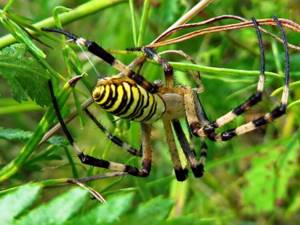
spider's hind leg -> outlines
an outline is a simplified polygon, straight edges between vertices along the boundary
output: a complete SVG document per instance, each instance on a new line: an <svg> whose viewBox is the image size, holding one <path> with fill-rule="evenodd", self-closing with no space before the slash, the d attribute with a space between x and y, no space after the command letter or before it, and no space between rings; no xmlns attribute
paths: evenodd
<svg viewBox="0 0 300 225"><path fill-rule="evenodd" d="M285 114L287 108L289 87L290 73L290 66L288 48L288 44L285 32L281 23L277 17L273 17L273 18L280 30L283 42L284 49L285 53L285 73L284 86L282 95L280 105L276 107L270 112L267 113L260 117L242 125L236 128L225 131L220 134L216 134L213 132L204 132L211 140L216 141L226 141L231 139L236 136L244 134L254 130L261 126L265 125L271 122ZM194 134L198 136L203 136L203 130L201 129L195 130Z"/></svg>
<svg viewBox="0 0 300 225"><path fill-rule="evenodd" d="M258 80L256 92L252 95L243 103L238 106L229 112L225 114L209 124L203 127L203 131L209 138L213 140L215 135L215 129L221 127L235 119L238 116L244 113L262 100L262 95L264 87L265 77L265 59L264 46L263 44L261 32L259 28L259 25L255 18L252 18L252 21L255 28L259 45L260 53L260 73L259 80Z"/></svg>

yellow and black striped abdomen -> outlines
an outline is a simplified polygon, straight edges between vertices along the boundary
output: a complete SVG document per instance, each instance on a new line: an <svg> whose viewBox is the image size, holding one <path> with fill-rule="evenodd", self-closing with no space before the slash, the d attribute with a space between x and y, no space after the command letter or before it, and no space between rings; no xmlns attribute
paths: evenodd
<svg viewBox="0 0 300 225"><path fill-rule="evenodd" d="M100 80L99 80L93 92L93 97L94 101L98 104L105 110L117 116L131 120L142 122L153 122L160 118L165 111L165 104L161 97L157 94L153 94L147 91L141 86L129 79L123 78L109 78Z"/></svg>

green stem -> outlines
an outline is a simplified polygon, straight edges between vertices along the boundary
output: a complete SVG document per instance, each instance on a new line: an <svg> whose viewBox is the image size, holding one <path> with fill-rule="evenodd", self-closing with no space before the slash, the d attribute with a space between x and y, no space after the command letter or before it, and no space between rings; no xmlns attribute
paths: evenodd
<svg viewBox="0 0 300 225"><path fill-rule="evenodd" d="M134 4L134 0L129 0L129 4L131 17L132 28L133 36L134 46L136 47L138 42L137 37L137 30L135 17Z"/></svg>
<svg viewBox="0 0 300 225"><path fill-rule="evenodd" d="M238 76L258 76L260 72L255 70L241 70L235 69L221 68L211 67L200 65L187 63L171 62L170 64L175 68L173 69L185 70L183 71L190 70L194 70L206 73L219 75ZM268 72L264 73L268 76L270 76L278 78L282 78L283 76L276 73L270 72Z"/></svg>
<svg viewBox="0 0 300 225"><path fill-rule="evenodd" d="M126 2L125 0L93 0L79 6L73 10L69 12L66 12L59 15L59 18L62 24L67 24L85 17L111 6L121 3ZM48 18L34 24L33 26L39 29L42 27L52 27L55 25L55 21L53 17ZM11 34L5 36L0 39L0 49L11 44L16 42L16 40Z"/></svg>
<svg viewBox="0 0 300 225"><path fill-rule="evenodd" d="M141 20L139 32L138 43L137 41L137 46L141 46L143 44L144 36L146 28L146 24L147 24L150 12L150 5L151 1L149 0L145 0L144 2L142 15Z"/></svg>
<svg viewBox="0 0 300 225"><path fill-rule="evenodd" d="M16 173L22 166L30 156L36 148L38 145L44 134L46 133L50 126L52 121L56 118L53 108L49 108L48 110L43 117L37 127L32 137L21 150L18 156L0 170L0 182L6 180ZM58 99L60 105L63 105L66 101L70 93L70 87L69 85L64 87L64 88L60 94Z"/></svg>
<svg viewBox="0 0 300 225"><path fill-rule="evenodd" d="M23 103L16 103L15 105L3 106L0 107L0 115L10 114L15 113L21 113L26 112L39 111L44 110L41 107L34 103L30 102L25 102Z"/></svg>
<svg viewBox="0 0 300 225"><path fill-rule="evenodd" d="M70 152L69 153L69 149L66 147L64 147L64 150L68 159L69 163L71 167L73 178L77 178L79 177L78 172L76 168L75 163Z"/></svg>
<svg viewBox="0 0 300 225"><path fill-rule="evenodd" d="M290 89L294 89L296 87L300 86L300 81L297 81L290 83L289 86ZM272 92L271 96L275 96L281 93L282 93L283 89L283 87L279 87L281 88L278 88Z"/></svg>

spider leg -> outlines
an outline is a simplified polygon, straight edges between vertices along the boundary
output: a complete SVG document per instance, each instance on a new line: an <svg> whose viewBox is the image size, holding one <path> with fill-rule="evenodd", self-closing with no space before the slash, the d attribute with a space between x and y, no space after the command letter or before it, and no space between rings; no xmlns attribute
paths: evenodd
<svg viewBox="0 0 300 225"><path fill-rule="evenodd" d="M193 58L182 50L164 50L166 51L159 52L158 55L160 56L166 54L172 54L176 55L181 56L186 59L186 60L191 62L191 63L196 65L197 63ZM201 76L199 71L192 71L190 73L192 77L194 82L196 83L197 87L196 87L198 92L200 93L203 89L202 81L201 80Z"/></svg>
<svg viewBox="0 0 300 225"><path fill-rule="evenodd" d="M194 64L197 64L190 55L186 54L184 51L180 50L168 50L161 52L157 54L155 50L152 48L146 47L142 47L140 48L129 48L126 50L131 51L142 51L148 58L152 59L163 67L164 72L166 81L166 86L169 87L173 87L174 85L173 70L173 66L165 59L160 57L162 56L159 55L166 54L173 54L178 55L183 57L187 60ZM199 92L202 90L202 85L200 73L199 71L194 72L196 73L191 73L195 83L197 84L197 88Z"/></svg>
<svg viewBox="0 0 300 225"><path fill-rule="evenodd" d="M148 57L158 63L162 66L164 71L166 82L166 87L173 87L174 85L173 72L173 68L166 59L162 58L156 53L154 49L146 47L142 47L141 49L146 55Z"/></svg>
<svg viewBox="0 0 300 225"><path fill-rule="evenodd" d="M143 141L142 146L143 144L143 150L142 167L141 169L128 165L114 162L96 158L92 156L84 154L79 147L75 142L71 134L65 124L58 105L56 98L54 94L53 85L50 79L48 83L49 86L51 98L56 115L62 127L62 129L68 141L73 148L78 157L83 164L85 164L112 170L112 171L125 172L134 176L144 177L149 175L151 168L152 148L151 150L150 139L151 127L147 125L143 124L142 125Z"/></svg>
<svg viewBox="0 0 300 225"><path fill-rule="evenodd" d="M218 119L203 127L203 131L208 137L212 136L211 137L215 136L215 129L225 125L233 120L238 116L242 114L248 110L262 100L262 95L264 87L265 77L265 56L264 49L261 32L259 28L259 25L255 19L256 18L252 18L252 21L256 30L257 37L259 45L260 53L260 74L256 92L247 99L246 101L229 112L218 118Z"/></svg>
<svg viewBox="0 0 300 225"><path fill-rule="evenodd" d="M85 112L89 117L96 125L106 136L108 139L112 141L112 142L128 152L129 153L135 156L142 156L142 152L141 151L134 148L130 145L119 138L118 137L111 134L96 118L86 107Z"/></svg>
<svg viewBox="0 0 300 225"><path fill-rule="evenodd" d="M195 90L187 89L185 89L184 100L184 105L186 113L186 117L190 130L190 131L194 135L196 130L197 132L200 128L209 123L206 114L199 98ZM198 174L202 176L204 172L205 163L207 155L207 147L206 143L202 140L201 141L200 156L199 160L198 160L194 170L195 170L194 175Z"/></svg>
<svg viewBox="0 0 300 225"><path fill-rule="evenodd" d="M288 88L290 77L290 66L288 48L286 35L281 23L277 17L273 17L273 18L280 30L283 41L284 48L285 54L285 76L284 87L281 99L280 105L274 108L271 112L267 113L260 117L242 125L236 128L231 129L223 132L221 134L209 133L208 138L214 141L225 141L229 140L235 136L241 135L257 129L257 128L273 121L286 113L287 104L288 100L288 96L289 88ZM203 135L202 130L198 129L199 130L194 130L196 135L201 136Z"/></svg>
<svg viewBox="0 0 300 225"><path fill-rule="evenodd" d="M153 93L157 92L157 86L154 85L149 82L143 77L142 76L137 74L127 66L117 59L111 54L104 49L99 45L96 42L79 37L69 32L65 31L61 29L49 28L42 28L43 31L57 33L65 35L68 39L76 43L77 45L86 47L89 52L100 58L105 62L110 65L123 74L133 80L138 84L142 86L148 91L151 93Z"/></svg>
<svg viewBox="0 0 300 225"><path fill-rule="evenodd" d="M85 112L96 125L106 136L107 138L115 144L119 146L123 149L127 151L129 153L135 156L142 156L142 152L141 151L134 148L129 144L123 141L119 138L118 137L111 134L96 118L88 109L88 108L91 104L93 101L94 100L90 100L86 102L82 108ZM83 76L76 76L72 78L67 82L71 87L74 87L77 83L82 77ZM75 113L71 113L71 117L68 119L67 117L67 120L64 120L64 124L66 124L72 120L77 114L77 113L73 112ZM46 139L49 138L49 135L45 135L46 137L44 138L43 139L41 142L45 141L44 139L46 138ZM58 130L61 126L60 122L59 124L58 122L59 127L57 128ZM57 127L56 125L52 128L56 127L55 128Z"/></svg>
<svg viewBox="0 0 300 225"><path fill-rule="evenodd" d="M204 169L204 165L207 151L206 150L206 145L202 143L201 149L201 153L199 164L196 159L195 152L191 149L189 144L185 136L179 121L177 120L172 120L172 124L180 144L193 172L195 177L199 177L203 176ZM166 59L162 58L151 48L144 47L140 49L147 55L147 56L155 61L160 64L163 68L165 76L166 82L166 86L172 88L174 85L173 68ZM178 163L178 154L175 146L171 146L170 144L170 150L174 165L175 165L175 169L176 176L182 172L177 172L182 170L180 161ZM179 54L188 59L194 62L189 56L184 53L174 52L170 52L172 53ZM167 135L172 134L172 130L165 125ZM168 143L172 143L173 137L169 138ZM196 81L198 84L200 81L200 75L198 80L197 78ZM178 180L179 175L177 178Z"/></svg>
<svg viewBox="0 0 300 225"><path fill-rule="evenodd" d="M181 125L179 121L174 119L173 121L172 119L172 124L178 139L180 144L193 172L195 177L201 177L203 176L204 168L204 164L202 159L200 162L201 163L197 163L195 152L195 151L191 149L187 139L182 129Z"/></svg>
<svg viewBox="0 0 300 225"><path fill-rule="evenodd" d="M175 141L173 134L172 127L170 121L170 120L163 119L164 128L165 128L166 137L172 162L174 167L175 174L178 181L183 181L187 179L188 174L188 170L185 168L183 168L179 157Z"/></svg>

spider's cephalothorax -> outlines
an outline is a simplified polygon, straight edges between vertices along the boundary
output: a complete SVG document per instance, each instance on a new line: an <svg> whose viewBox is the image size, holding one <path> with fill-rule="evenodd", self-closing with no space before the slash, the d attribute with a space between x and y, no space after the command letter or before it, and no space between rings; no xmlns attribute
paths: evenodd
<svg viewBox="0 0 300 225"><path fill-rule="evenodd" d="M142 151L135 149L118 138L109 133L87 108L84 109L86 113L92 120L107 136L111 141L125 149L131 154L142 157L142 164L140 168L96 158L83 153L74 141L61 115L53 90L51 81L49 81L50 92L57 117L64 132L68 140L75 150L81 162L90 165L110 169L110 170L122 172L136 176L148 176L151 170L152 150L150 141L151 135L151 124L156 120L161 119L163 123L170 154L173 164L177 180L182 181L186 179L188 170L182 166L179 156L173 133L174 132L177 138L190 167L195 177L202 177L204 170L204 166L207 153L207 147L203 139L206 137L213 141L227 141L234 137L251 131L274 120L285 113L288 100L289 68L289 58L287 41L285 32L279 19L274 16L274 20L280 30L283 42L285 53L285 83L280 105L276 107L270 112L254 120L232 129L219 133L216 130L234 119L262 100L262 94L264 86L265 76L265 57L261 33L258 22L253 18L252 23L255 28L259 44L260 52L260 74L256 92L252 95L243 103L214 121L210 122L207 118L196 91L188 87L175 86L173 79L173 68L167 61L159 56L153 49L145 47L141 48L144 54L161 65L164 71L166 84L162 85L152 84L115 58L96 43L76 36L75 35L59 29L44 29L44 30L63 34L79 45L83 45L92 53L99 57L122 73L121 75L100 79L92 93L93 101L101 106L101 108L117 116L124 118L141 122L142 136ZM199 155L197 160L196 154L185 135L179 121L180 117L185 117L191 133L200 138L201 142Z"/></svg>

